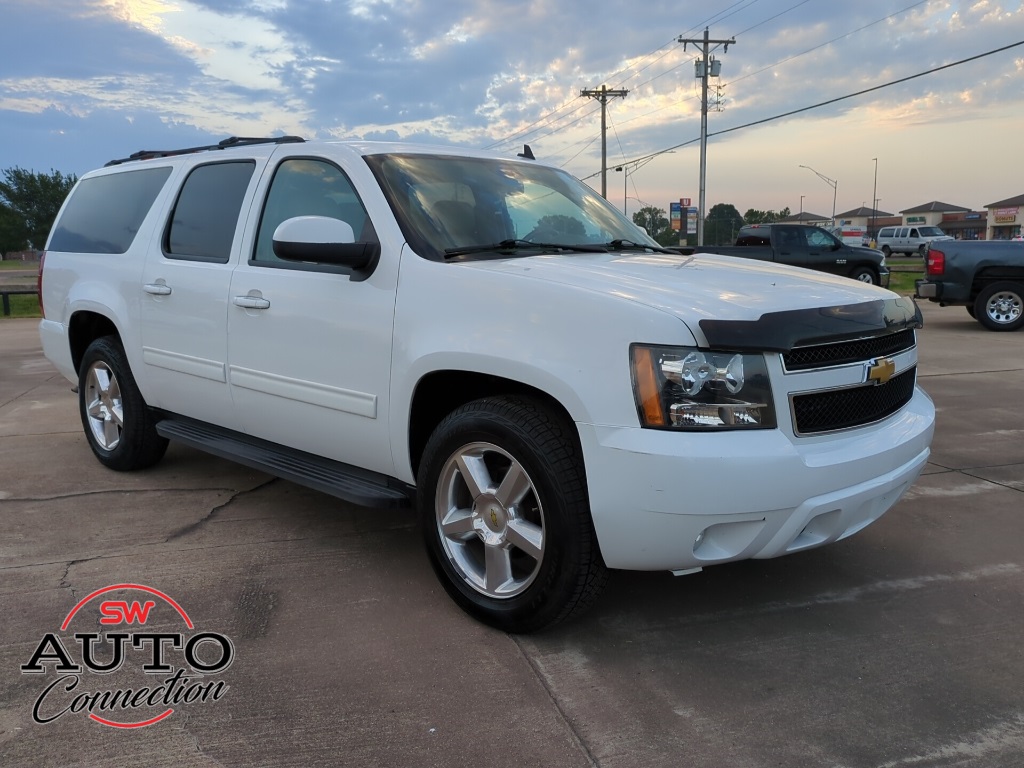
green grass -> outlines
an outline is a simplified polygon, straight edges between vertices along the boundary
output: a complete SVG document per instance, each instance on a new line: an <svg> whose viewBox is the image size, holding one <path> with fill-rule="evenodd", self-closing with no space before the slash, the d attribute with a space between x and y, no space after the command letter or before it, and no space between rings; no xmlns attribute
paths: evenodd
<svg viewBox="0 0 1024 768"><path fill-rule="evenodd" d="M0 260L0 270L25 270L38 271L38 262L25 262L18 260Z"/></svg>
<svg viewBox="0 0 1024 768"><path fill-rule="evenodd" d="M8 297L10 302L11 313L10 317L41 317L37 296L33 295L13 295ZM7 318L0 313L0 321Z"/></svg>
<svg viewBox="0 0 1024 768"><path fill-rule="evenodd" d="M895 292L903 295L908 294L912 295L915 290L915 280L923 278L923 269L912 270L914 271L895 270L891 271L889 289Z"/></svg>

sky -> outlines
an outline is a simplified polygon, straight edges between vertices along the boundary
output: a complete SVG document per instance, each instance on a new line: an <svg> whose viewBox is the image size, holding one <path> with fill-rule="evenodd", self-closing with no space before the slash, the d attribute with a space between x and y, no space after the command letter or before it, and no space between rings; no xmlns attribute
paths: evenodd
<svg viewBox="0 0 1024 768"><path fill-rule="evenodd" d="M0 167L80 174L138 150L201 146L229 136L299 135L309 139L393 140L483 148L512 156L529 143L535 155L601 188L601 104L580 92L605 86L629 93L607 101L608 200L632 213L645 204L667 209L671 200L699 198L701 99L695 64L701 48L678 39L736 40L729 47L711 46L722 72L710 81L705 208L725 202L740 210L802 210L826 216L878 202L878 210L893 213L933 201L974 209L1024 193L1024 45L981 56L1024 41L1024 3L1001 0L721 0L645 0L644 4L593 0L0 0L4 45L0 66ZM926 71L978 56L969 62L917 77Z"/></svg>

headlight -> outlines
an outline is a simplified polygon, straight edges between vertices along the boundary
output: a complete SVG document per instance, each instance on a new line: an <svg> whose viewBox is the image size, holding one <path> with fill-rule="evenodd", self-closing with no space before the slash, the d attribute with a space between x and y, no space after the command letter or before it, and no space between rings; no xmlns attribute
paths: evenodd
<svg viewBox="0 0 1024 768"><path fill-rule="evenodd" d="M713 351L682 347L663 347L634 344L631 348L632 381L641 425L647 427L689 430L775 428L776 422L768 374L763 355Z"/></svg>

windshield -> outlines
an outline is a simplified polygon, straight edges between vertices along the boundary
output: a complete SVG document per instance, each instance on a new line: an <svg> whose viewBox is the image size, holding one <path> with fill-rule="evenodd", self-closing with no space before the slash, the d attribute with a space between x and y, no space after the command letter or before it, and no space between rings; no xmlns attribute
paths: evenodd
<svg viewBox="0 0 1024 768"><path fill-rule="evenodd" d="M933 226L927 226L925 227L919 227L919 233L921 237L941 237L945 235L940 228Z"/></svg>
<svg viewBox="0 0 1024 768"><path fill-rule="evenodd" d="M488 249L479 247L516 241L521 249L527 242L587 250L621 240L658 249L657 243L586 185L565 172L531 162L432 155L385 154L366 157L382 187L410 245L422 256L439 260L456 250L487 256ZM516 252L529 256L529 250Z"/></svg>

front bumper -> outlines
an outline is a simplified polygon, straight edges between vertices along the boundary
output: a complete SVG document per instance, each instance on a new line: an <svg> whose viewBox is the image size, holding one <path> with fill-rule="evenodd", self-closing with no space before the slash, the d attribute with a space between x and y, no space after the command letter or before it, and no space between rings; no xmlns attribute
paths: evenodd
<svg viewBox="0 0 1024 768"><path fill-rule="evenodd" d="M848 432L813 438L794 438L779 430L709 434L579 425L586 466L593 519L603 558L609 567L634 570L687 570L717 563L754 558L771 558L827 544L852 535L884 515L912 484L927 463L934 424L934 405L919 388L908 406L882 423Z"/></svg>

